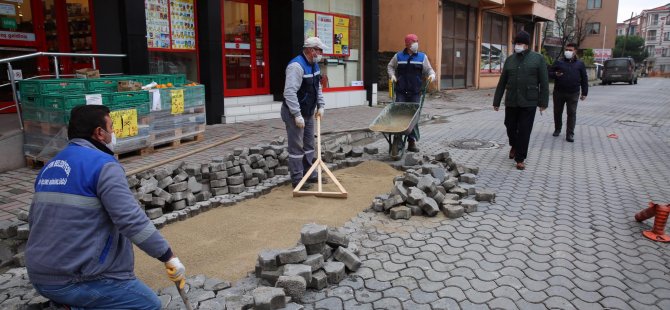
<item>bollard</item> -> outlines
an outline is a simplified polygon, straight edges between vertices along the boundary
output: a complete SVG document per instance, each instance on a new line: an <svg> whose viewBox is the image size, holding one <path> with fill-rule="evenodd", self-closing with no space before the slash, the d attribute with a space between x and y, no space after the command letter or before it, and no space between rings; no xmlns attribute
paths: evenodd
<svg viewBox="0 0 670 310"><path fill-rule="evenodd" d="M670 205L656 205L656 215L653 227L651 231L643 231L643 235L649 239L660 242L670 242L670 236L665 234L665 227L667 223L668 217L670 213ZM643 211L639 213L643 213L647 210L643 210Z"/></svg>
<svg viewBox="0 0 670 310"><path fill-rule="evenodd" d="M636 214L635 215L635 219L637 222L641 222L647 219L654 217L656 214L656 207L659 205L652 203L654 202L649 202L649 207L643 210Z"/></svg>

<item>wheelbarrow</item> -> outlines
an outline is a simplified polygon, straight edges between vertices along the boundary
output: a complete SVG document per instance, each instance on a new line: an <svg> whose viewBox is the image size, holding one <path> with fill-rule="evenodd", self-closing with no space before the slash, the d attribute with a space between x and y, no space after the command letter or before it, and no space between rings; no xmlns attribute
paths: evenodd
<svg viewBox="0 0 670 310"><path fill-rule="evenodd" d="M385 107L369 126L369 130L382 133L389 146L389 154L393 160L399 160L403 156L409 135L415 128L419 121L428 83L422 85L420 100L418 103L414 102L395 102L395 95L393 102ZM419 135L418 126L415 133L418 141Z"/></svg>

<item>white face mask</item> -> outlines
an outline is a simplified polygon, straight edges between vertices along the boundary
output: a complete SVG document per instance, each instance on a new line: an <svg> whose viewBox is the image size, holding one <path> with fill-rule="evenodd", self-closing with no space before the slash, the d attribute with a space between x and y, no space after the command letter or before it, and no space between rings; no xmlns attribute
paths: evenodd
<svg viewBox="0 0 670 310"><path fill-rule="evenodd" d="M313 61L316 63L322 62L321 61L323 57L322 56L322 55L317 55L314 59Z"/></svg>
<svg viewBox="0 0 670 310"><path fill-rule="evenodd" d="M525 48L523 44L516 44L514 47L514 51L517 53L521 53L526 50L525 49Z"/></svg>
<svg viewBox="0 0 670 310"><path fill-rule="evenodd" d="M572 51L564 51L564 55L566 59L572 59L573 55L574 57L574 52Z"/></svg>
<svg viewBox="0 0 670 310"><path fill-rule="evenodd" d="M111 140L109 143L105 143L106 147L113 152L116 144L117 143L115 133L113 132L109 135L111 135ZM108 133L107 131L103 129L103 131L107 132Z"/></svg>
<svg viewBox="0 0 670 310"><path fill-rule="evenodd" d="M419 48L418 42L415 42L410 45L410 49L413 53L417 53L418 52L418 48Z"/></svg>

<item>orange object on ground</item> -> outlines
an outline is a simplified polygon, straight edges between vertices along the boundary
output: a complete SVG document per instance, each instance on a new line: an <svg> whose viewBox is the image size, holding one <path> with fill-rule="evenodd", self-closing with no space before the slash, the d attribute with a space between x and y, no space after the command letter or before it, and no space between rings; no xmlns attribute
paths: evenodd
<svg viewBox="0 0 670 310"><path fill-rule="evenodd" d="M609 138L618 139L618 135L613 133L611 135L610 133L607 137Z"/></svg>
<svg viewBox="0 0 670 310"><path fill-rule="evenodd" d="M670 212L670 204L666 205L661 205L650 202L650 206L642 211L635 215L636 221L642 221L645 219L650 218L655 216L654 224L652 230L647 231L643 231L643 236L651 240L659 242L670 242L670 237L665 232L665 227L667 223Z"/></svg>

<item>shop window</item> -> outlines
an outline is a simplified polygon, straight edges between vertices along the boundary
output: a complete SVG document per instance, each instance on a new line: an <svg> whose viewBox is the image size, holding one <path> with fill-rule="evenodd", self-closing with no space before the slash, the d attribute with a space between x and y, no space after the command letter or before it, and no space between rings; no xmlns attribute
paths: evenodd
<svg viewBox="0 0 670 310"><path fill-rule="evenodd" d="M594 23L587 23L586 26L586 33L589 35L596 35L600 33L600 23L598 22Z"/></svg>
<svg viewBox="0 0 670 310"><path fill-rule="evenodd" d="M186 74L187 80L198 81L198 55L197 44L196 8L193 0L145 0L145 12L147 28L147 43L149 50L149 58L150 74L175 74L179 73Z"/></svg>
<svg viewBox="0 0 670 310"><path fill-rule="evenodd" d="M33 21L31 9L29 2L7 1L0 1L0 40L14 42L34 42L35 38Z"/></svg>
<svg viewBox="0 0 670 310"><path fill-rule="evenodd" d="M508 52L508 37L507 39L508 28L507 17L502 15L490 13L486 12L483 16L483 25L480 64L480 73L500 73Z"/></svg>
<svg viewBox="0 0 670 310"><path fill-rule="evenodd" d="M318 36L328 48L324 53L324 59L320 65L321 72L323 76L323 88L335 88L357 86L363 86L362 75L362 0L304 0L305 9L304 16L304 38L312 36Z"/></svg>

